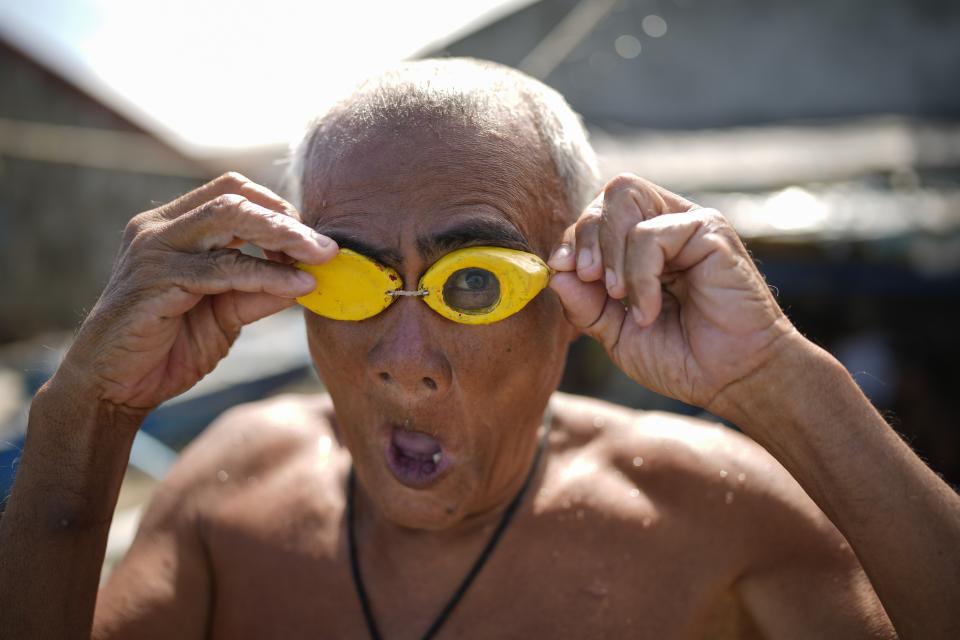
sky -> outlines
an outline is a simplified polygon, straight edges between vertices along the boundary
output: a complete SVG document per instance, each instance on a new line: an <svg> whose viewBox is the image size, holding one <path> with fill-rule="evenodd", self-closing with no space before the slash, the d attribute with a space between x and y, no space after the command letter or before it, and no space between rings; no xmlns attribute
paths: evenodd
<svg viewBox="0 0 960 640"><path fill-rule="evenodd" d="M533 0L476 0L336 1L273 0L266 2L227 0L168 0L162 3L138 0L0 0L0 35L187 152L200 155L250 147L280 145L296 137L308 119L366 75L511 12Z"/></svg>

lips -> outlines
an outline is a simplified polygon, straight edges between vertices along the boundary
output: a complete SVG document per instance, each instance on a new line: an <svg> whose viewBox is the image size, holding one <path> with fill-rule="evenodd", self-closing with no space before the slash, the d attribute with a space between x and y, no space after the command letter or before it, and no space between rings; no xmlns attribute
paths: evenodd
<svg viewBox="0 0 960 640"><path fill-rule="evenodd" d="M450 464L449 456L437 439L423 432L408 430L395 425L391 430L386 453L386 460L389 468L398 481L411 488L424 488L437 481Z"/></svg>

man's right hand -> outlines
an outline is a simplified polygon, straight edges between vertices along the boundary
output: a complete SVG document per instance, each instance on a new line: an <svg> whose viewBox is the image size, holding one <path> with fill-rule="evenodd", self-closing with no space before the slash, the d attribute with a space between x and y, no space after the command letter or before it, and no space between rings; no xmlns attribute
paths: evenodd
<svg viewBox="0 0 960 640"><path fill-rule="evenodd" d="M104 292L83 324L56 377L65 379L75 393L138 415L191 388L225 356L243 326L294 304L294 298L312 291L315 278L291 266L293 259L316 265L331 260L339 250L335 243L302 223L297 211L279 196L236 173L228 173L176 200L136 216L126 226L120 254ZM243 254L237 249L246 241L264 250L266 260Z"/></svg>

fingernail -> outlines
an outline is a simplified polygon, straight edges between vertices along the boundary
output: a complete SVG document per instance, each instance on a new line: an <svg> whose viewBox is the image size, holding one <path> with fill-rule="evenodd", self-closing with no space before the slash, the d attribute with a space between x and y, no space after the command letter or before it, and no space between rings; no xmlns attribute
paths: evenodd
<svg viewBox="0 0 960 640"><path fill-rule="evenodd" d="M642 312L636 307L631 307L631 314L633 318L636 323L642 326L644 323L644 316Z"/></svg>
<svg viewBox="0 0 960 640"><path fill-rule="evenodd" d="M582 249L579 253L577 260L577 270L583 270L587 268L591 265L593 261L592 254L591 250L587 249Z"/></svg>
<svg viewBox="0 0 960 640"><path fill-rule="evenodd" d="M566 243L562 243L552 254L547 262L551 262L559 260L564 260L570 256L572 252L572 248L570 244Z"/></svg>
<svg viewBox="0 0 960 640"><path fill-rule="evenodd" d="M314 238L318 244L322 247L328 247L333 241L328 237L315 231L313 231Z"/></svg>
<svg viewBox="0 0 960 640"><path fill-rule="evenodd" d="M310 274L304 271L296 270L294 277L299 285L303 287L311 287L315 286L315 281L314 277Z"/></svg>
<svg viewBox="0 0 960 640"><path fill-rule="evenodd" d="M617 282L617 278L615 272L611 269L607 268L605 271L605 284L608 291L612 289L616 286Z"/></svg>

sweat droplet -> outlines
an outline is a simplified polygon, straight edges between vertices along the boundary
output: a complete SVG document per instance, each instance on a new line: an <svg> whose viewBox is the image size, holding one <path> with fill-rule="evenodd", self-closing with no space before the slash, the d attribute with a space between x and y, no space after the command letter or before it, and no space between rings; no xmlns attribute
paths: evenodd
<svg viewBox="0 0 960 640"><path fill-rule="evenodd" d="M595 416L592 421L594 428L598 429L602 429L605 425L605 419L601 416Z"/></svg>
<svg viewBox="0 0 960 640"><path fill-rule="evenodd" d="M738 482L743 483L745 482L746 478L746 474L744 473L739 473L737 477Z"/></svg>
<svg viewBox="0 0 960 640"><path fill-rule="evenodd" d="M643 465L644 461L643 457L639 456L635 456L637 457L634 457L632 463L634 467L640 467Z"/></svg>
<svg viewBox="0 0 960 640"><path fill-rule="evenodd" d="M726 470L722 469L721 469L719 473L721 478L725 478L728 476L728 472Z"/></svg>
<svg viewBox="0 0 960 640"><path fill-rule="evenodd" d="M731 504L734 500L734 494L732 491L728 491L725 495L725 503L727 504Z"/></svg>
<svg viewBox="0 0 960 640"><path fill-rule="evenodd" d="M629 491L629 496L632 498L638 498L640 494L640 493L639 489L635 488L634 488Z"/></svg>
<svg viewBox="0 0 960 640"><path fill-rule="evenodd" d="M217 472L217 479L221 482L226 482L229 480L229 476L228 472L222 469Z"/></svg>

